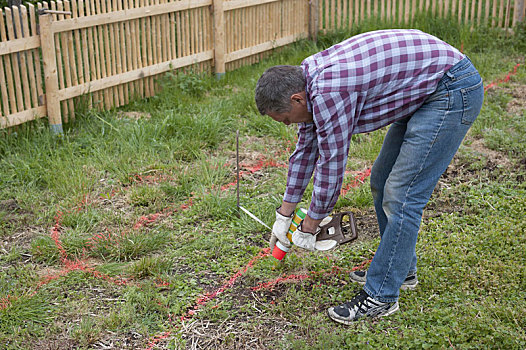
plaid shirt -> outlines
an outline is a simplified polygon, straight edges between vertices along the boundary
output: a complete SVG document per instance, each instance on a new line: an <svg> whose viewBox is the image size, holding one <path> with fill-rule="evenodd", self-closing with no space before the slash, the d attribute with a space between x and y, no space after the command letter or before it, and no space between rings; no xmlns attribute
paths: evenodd
<svg viewBox="0 0 526 350"><path fill-rule="evenodd" d="M315 168L314 185L309 216L315 219L322 219L332 211L340 193L352 134L370 132L413 114L435 90L439 81L447 70L464 58L463 53L435 37L417 30L383 30L360 34L305 59L301 64L306 78L307 108L313 115L313 123L299 123L297 147L289 159L287 186L283 200L293 203L300 202L305 189L309 183Z"/></svg>

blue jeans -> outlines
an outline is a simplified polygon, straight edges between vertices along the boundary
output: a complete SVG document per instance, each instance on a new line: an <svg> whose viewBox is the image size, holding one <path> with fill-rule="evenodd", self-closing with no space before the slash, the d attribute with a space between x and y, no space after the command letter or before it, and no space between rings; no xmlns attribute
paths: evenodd
<svg viewBox="0 0 526 350"><path fill-rule="evenodd" d="M400 288L408 274L416 273L417 263L415 248L423 211L441 175L447 168L468 130L478 115L482 105L484 92L481 77L468 58L464 58L447 72L440 81L436 90L412 116L392 124L387 133L381 150L372 168L370 182L381 238L380 243L367 273L367 279L364 289L372 297L383 302L393 302L398 300Z"/></svg>

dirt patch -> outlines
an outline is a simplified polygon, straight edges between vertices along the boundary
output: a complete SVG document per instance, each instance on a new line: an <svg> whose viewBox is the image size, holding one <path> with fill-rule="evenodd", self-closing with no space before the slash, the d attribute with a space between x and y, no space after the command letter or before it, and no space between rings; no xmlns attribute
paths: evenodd
<svg viewBox="0 0 526 350"><path fill-rule="evenodd" d="M20 208L16 199L7 199L9 200L4 200L0 201L0 211L12 212L16 210L20 209Z"/></svg>
<svg viewBox="0 0 526 350"><path fill-rule="evenodd" d="M128 119L133 120L146 119L150 119L151 117L150 113L144 112L129 111L131 112L118 111L116 117L118 119Z"/></svg>
<svg viewBox="0 0 526 350"><path fill-rule="evenodd" d="M505 167L509 167L513 164L508 157L504 154L500 152L487 148L484 143L484 139L476 139L472 141L469 147L476 152L486 157L488 161ZM526 95L526 90L525 93ZM526 105L526 100L525 103Z"/></svg>
<svg viewBox="0 0 526 350"><path fill-rule="evenodd" d="M353 209L358 236L357 241L365 241L373 239L379 236L379 232L377 220L376 215L374 208L366 208L364 209Z"/></svg>
<svg viewBox="0 0 526 350"><path fill-rule="evenodd" d="M507 103L507 112L513 114L523 114L526 109L526 84L510 84L510 86L502 89L507 93L513 98Z"/></svg>

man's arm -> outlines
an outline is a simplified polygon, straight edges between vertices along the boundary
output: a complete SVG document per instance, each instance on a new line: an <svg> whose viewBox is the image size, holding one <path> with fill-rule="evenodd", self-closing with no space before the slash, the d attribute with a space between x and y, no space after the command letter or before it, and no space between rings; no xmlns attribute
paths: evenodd
<svg viewBox="0 0 526 350"><path fill-rule="evenodd" d="M289 163L286 190L283 199L282 207L280 209L281 214L287 216L293 212L297 204L301 201L304 191L311 179L318 156L318 150L316 128L313 123L300 123L298 131L298 140L295 150L289 159Z"/></svg>
<svg viewBox="0 0 526 350"><path fill-rule="evenodd" d="M315 232L317 226L322 219L329 215L337 201L341 190L347 159L357 106L362 103L357 93L341 92L331 92L318 95L313 100L313 113L317 126L317 135L319 158L316 164L316 170L313 183L314 187L312 198L308 213L309 218L304 221L303 229L308 232Z"/></svg>

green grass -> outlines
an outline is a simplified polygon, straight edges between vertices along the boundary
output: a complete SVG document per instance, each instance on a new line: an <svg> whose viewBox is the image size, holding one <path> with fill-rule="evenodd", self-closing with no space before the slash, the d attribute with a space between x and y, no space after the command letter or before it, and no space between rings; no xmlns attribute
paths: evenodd
<svg viewBox="0 0 526 350"><path fill-rule="evenodd" d="M523 64L509 82L487 92L482 112L428 206L418 241L420 283L416 291L401 293L401 311L384 320L359 322L348 327L333 324L325 314L326 308L351 298L360 288L350 282L346 272L331 273L334 264L346 271L370 258L379 241L374 228L361 221L361 240L320 255L293 250L281 264L270 258L260 259L228 288L193 316L195 331L180 332L180 318L193 308L198 296L214 291L267 246L268 230L236 209L235 174L235 133L240 130L240 159L246 173L241 182L241 204L271 226L286 183L287 168L269 166L253 173L247 170L263 158L286 164L297 130L259 115L252 98L257 79L266 68L278 64L299 64L305 57L351 35L368 30L387 28L387 24L371 22L347 30L320 36L318 43L303 41L280 51L260 63L228 73L221 81L205 73L166 75L160 95L130 104L123 110L147 113L150 118L130 119L119 117L115 111L82 110L60 138L51 135L45 122L37 121L0 136L0 241L0 343L7 349L59 346L92 349L98 341L113 341L116 347L146 348L153 336L171 332L160 344L169 348L183 348L198 339L209 348L233 348L257 338L259 347L290 349L393 348L524 349L526 345L526 242L524 213L526 209L525 163L526 111L510 112L507 107L515 87L526 85L526 71ZM510 36L485 27L473 31L447 20L427 16L416 18L415 26L464 49L480 71L486 83L503 78L525 55L525 28ZM385 130L352 137L348 171L362 171L371 166L382 144ZM349 191L336 205L337 210L354 210L358 218L374 222L371 195L366 184ZM252 292L250 288L283 275L311 273L318 272L310 278ZM308 207L312 183L304 195L302 207ZM58 228L59 247L50 233ZM485 146L491 153L474 148L474 144ZM16 199L16 207L1 204ZM70 265L78 259L86 265Z"/></svg>

